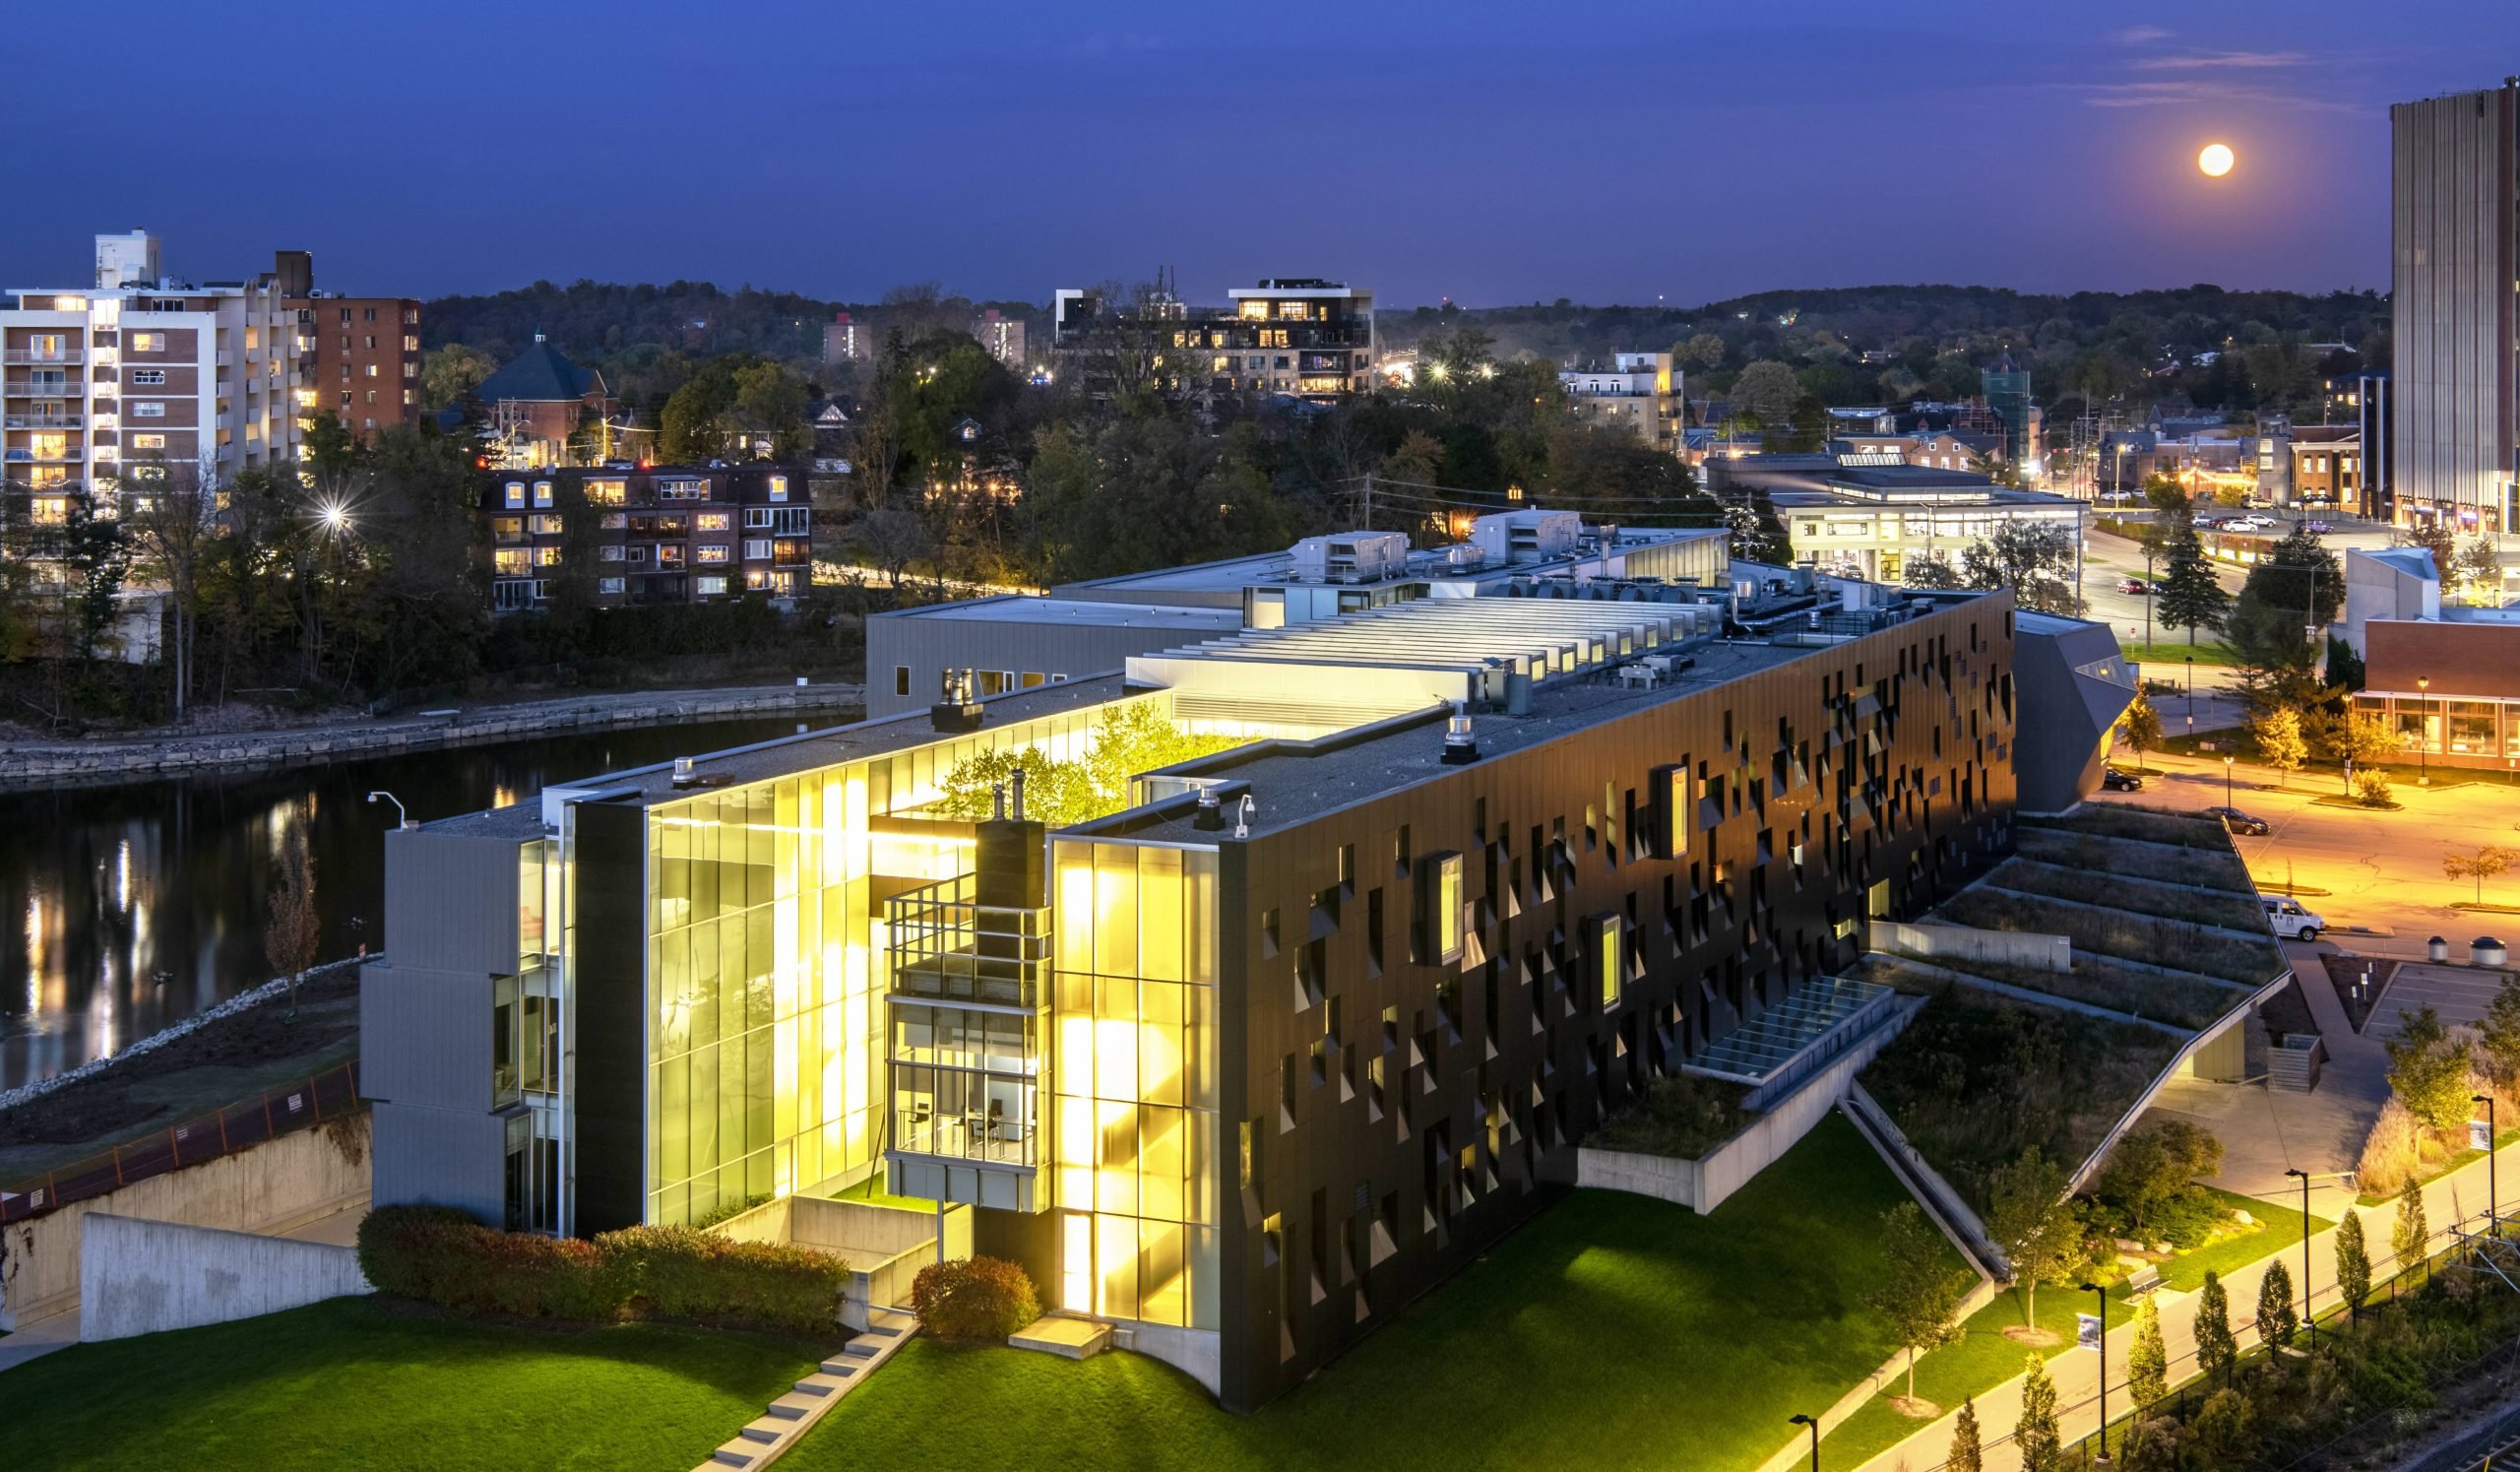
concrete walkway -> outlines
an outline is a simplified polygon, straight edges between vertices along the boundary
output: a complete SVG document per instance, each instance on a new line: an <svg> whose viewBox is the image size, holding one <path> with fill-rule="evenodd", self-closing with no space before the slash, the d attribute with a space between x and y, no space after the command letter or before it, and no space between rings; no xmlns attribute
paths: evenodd
<svg viewBox="0 0 2520 1472"><path fill-rule="evenodd" d="M2077 1348L2046 1362L2056 1386L2062 1439L2068 1445L2098 1429L2099 1357ZM2426 1185L2423 1194L2435 1251L2456 1240L2450 1224L2483 1216L2488 1165L2483 1158ZM1976 1397L1986 1472L2019 1472L2021 1460L2009 1439L2019 1420L2021 1377L2016 1376ZM1954 1417L1945 1415L1863 1464L1861 1472L1934 1472L1946 1463ZM2225 1277L2234 1330L2243 1350L2257 1344L2252 1318L2258 1284L2268 1262L2281 1257L2295 1276L2297 1292L2303 1278L2302 1248L2295 1243ZM2195 1372L2193 1320L2197 1294L2161 1291L2160 1315L2174 1385ZM2332 1228L2311 1239L2307 1275L2323 1313L2336 1306ZM2123 1377L2134 1331L2132 1322L2106 1335L2112 1418L2122 1417L2129 1407ZM2387 1248L2395 1207L2387 1204L2362 1211L2376 1276L2391 1270ZM2520 1143L2496 1153L2515 1156L2505 1175L2520 1170ZM2286 1204L2299 1206L2298 1192Z"/></svg>
<svg viewBox="0 0 2520 1472"><path fill-rule="evenodd" d="M55 1314L0 1338L0 1374L80 1341L80 1315L75 1308L68 1312Z"/></svg>

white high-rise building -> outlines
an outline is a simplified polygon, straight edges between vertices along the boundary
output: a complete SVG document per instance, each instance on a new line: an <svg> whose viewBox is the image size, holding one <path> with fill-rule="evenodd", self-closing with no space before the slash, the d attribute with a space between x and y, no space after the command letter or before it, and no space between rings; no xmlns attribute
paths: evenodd
<svg viewBox="0 0 2520 1472"><path fill-rule="evenodd" d="M2520 82L2496 89L2398 104L2391 107L2393 143L2393 361L2395 512L2397 521L2439 519L2461 535L2514 531L2520 497Z"/></svg>
<svg viewBox="0 0 2520 1472"><path fill-rule="evenodd" d="M162 272L158 237L138 231L97 236L92 287L9 289L0 299L0 451L13 503L37 524L62 521L77 487L89 486L108 515L128 490L126 471L138 465L195 466L215 480L295 456L299 440L300 351L296 308L280 274L194 286Z"/></svg>

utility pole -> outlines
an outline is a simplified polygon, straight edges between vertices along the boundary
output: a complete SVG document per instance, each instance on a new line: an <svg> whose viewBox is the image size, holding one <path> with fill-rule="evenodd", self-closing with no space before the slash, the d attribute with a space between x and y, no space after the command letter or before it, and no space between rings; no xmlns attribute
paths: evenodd
<svg viewBox="0 0 2520 1472"><path fill-rule="evenodd" d="M1363 476L1359 531L1368 531L1372 529L1372 511L1373 474L1367 471Z"/></svg>

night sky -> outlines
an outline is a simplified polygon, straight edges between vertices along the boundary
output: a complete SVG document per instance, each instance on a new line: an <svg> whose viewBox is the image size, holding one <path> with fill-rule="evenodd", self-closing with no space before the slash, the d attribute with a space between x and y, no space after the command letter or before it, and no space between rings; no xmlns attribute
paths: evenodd
<svg viewBox="0 0 2520 1472"><path fill-rule="evenodd" d="M971 296L1045 299L1052 288L1173 269L1197 297L1266 275L1324 275L1377 288L1384 302L1704 301L1753 289L1925 281L2061 290L2214 283L2316 289L2387 286L2387 103L2493 84L2520 67L2520 5L2510 0L2297 0L2093 8L2038 0L1746 4L1459 0L1415 6L1209 3L686 4L369 3L118 3L65 22L63 64L20 67L0 102L10 136L63 129L60 146L0 150L0 287L85 285L94 231L145 226L164 237L169 270L202 280L265 270L276 245L313 249L319 286L423 296L553 281L708 279L856 300L919 279ZM2209 185L2192 160L2209 140L2236 147L2239 168Z"/></svg>

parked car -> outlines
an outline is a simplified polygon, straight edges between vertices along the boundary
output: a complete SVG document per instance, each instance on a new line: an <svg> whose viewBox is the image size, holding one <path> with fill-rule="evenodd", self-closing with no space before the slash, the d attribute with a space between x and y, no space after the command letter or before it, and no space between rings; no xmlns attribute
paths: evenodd
<svg viewBox="0 0 2520 1472"><path fill-rule="evenodd" d="M2278 936L2312 942L2325 927L2324 918L2317 913L2305 910L2292 897L2263 895L2259 896L2270 926Z"/></svg>
<svg viewBox="0 0 2520 1472"><path fill-rule="evenodd" d="M2117 581L2117 590L2122 593L2140 596L2149 595L2152 591L2152 585L2143 579L2134 577L2124 577Z"/></svg>
<svg viewBox="0 0 2520 1472"><path fill-rule="evenodd" d="M2271 833L2271 825L2265 820L2233 807L2217 805L2204 809L2206 814L2220 819L2231 833L2250 836L2264 836Z"/></svg>
<svg viewBox="0 0 2520 1472"><path fill-rule="evenodd" d="M2329 533L2332 529L2329 523L2321 520L2313 520L2306 524L2305 530L2314 535L2323 535Z"/></svg>
<svg viewBox="0 0 2520 1472"><path fill-rule="evenodd" d="M2102 785L2104 790L2112 791L2134 792L2143 790L2144 784L2141 775L2105 765Z"/></svg>

